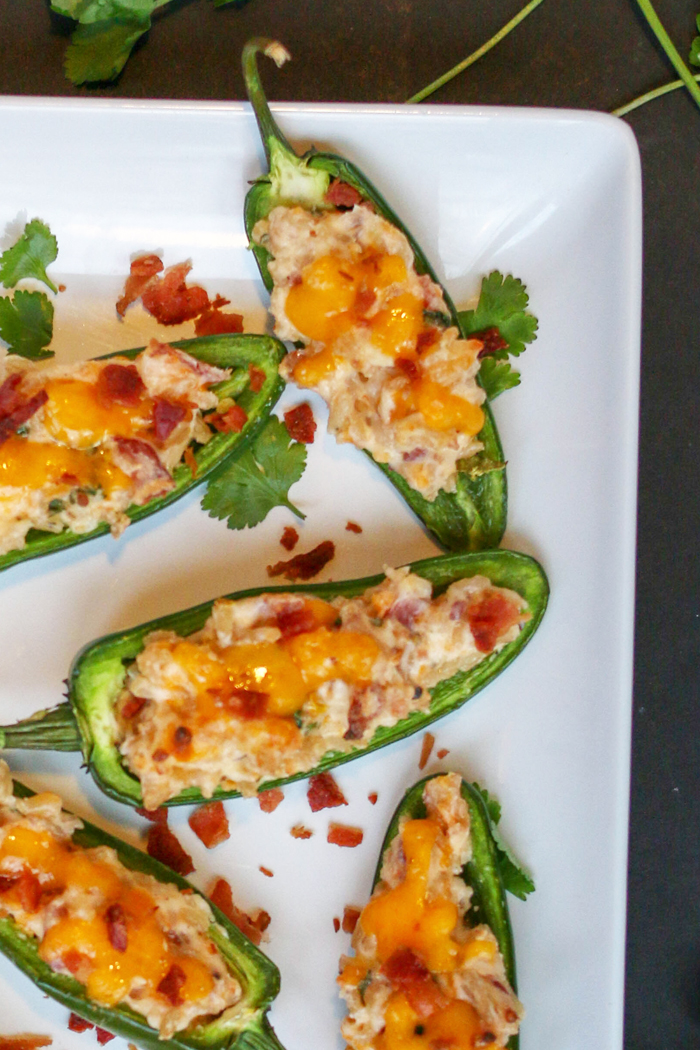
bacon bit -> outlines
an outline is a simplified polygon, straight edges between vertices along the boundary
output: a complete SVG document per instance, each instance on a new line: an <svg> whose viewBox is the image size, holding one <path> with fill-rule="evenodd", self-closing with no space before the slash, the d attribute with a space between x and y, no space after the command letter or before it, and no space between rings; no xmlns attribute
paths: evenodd
<svg viewBox="0 0 700 1050"><path fill-rule="evenodd" d="M307 798L312 812L316 812L326 808L333 808L348 804L342 791L330 773L326 772L314 775L310 778L307 794Z"/></svg>
<svg viewBox="0 0 700 1050"><path fill-rule="evenodd" d="M383 964L380 971L391 983L394 987L405 995L413 1009L422 1018L426 1018L439 1009L444 1009L450 1001L441 991L428 970L410 948L399 948Z"/></svg>
<svg viewBox="0 0 700 1050"><path fill-rule="evenodd" d="M480 340L484 345L477 355L480 359L489 354L508 348L509 344L504 340L498 327L494 326L472 334L469 338Z"/></svg>
<svg viewBox="0 0 700 1050"><path fill-rule="evenodd" d="M155 762L162 762L166 760L169 756L169 752L164 749L160 748L154 751L152 757Z"/></svg>
<svg viewBox="0 0 700 1050"><path fill-rule="evenodd" d="M520 622L520 611L512 600L497 592L486 593L478 602L471 604L467 610L467 619L476 647L480 652L489 653L493 651L501 634Z"/></svg>
<svg viewBox="0 0 700 1050"><path fill-rule="evenodd" d="M414 381L418 379L421 373L421 370L419 365L414 359L402 357L396 357L395 364L399 369L409 380Z"/></svg>
<svg viewBox="0 0 700 1050"><path fill-rule="evenodd" d="M83 492L78 492L75 498L79 506L84 507L88 506L89 502L89 497L87 493Z"/></svg>
<svg viewBox="0 0 700 1050"><path fill-rule="evenodd" d="M261 873L267 877L273 877L274 873L269 869L263 866L259 866L259 869Z"/></svg>
<svg viewBox="0 0 700 1050"><path fill-rule="evenodd" d="M173 1007L181 1006L184 1000L181 995L181 991L186 982L186 975L183 969L176 963L171 965L168 971L157 986L157 991L166 997Z"/></svg>
<svg viewBox="0 0 700 1050"><path fill-rule="evenodd" d="M278 788L272 788L259 792L257 796L260 808L263 812L270 813L276 809L284 799L284 793Z"/></svg>
<svg viewBox="0 0 700 1050"><path fill-rule="evenodd" d="M342 924L343 932L352 934L355 929L362 910L354 906L345 906L343 915Z"/></svg>
<svg viewBox="0 0 700 1050"><path fill-rule="evenodd" d="M282 536L279 543L288 551L293 550L299 539L299 535L296 529L291 526L285 526Z"/></svg>
<svg viewBox="0 0 700 1050"><path fill-rule="evenodd" d="M319 625L312 609L307 606L300 606L292 609L281 609L276 616L276 623L284 639L315 630Z"/></svg>
<svg viewBox="0 0 700 1050"><path fill-rule="evenodd" d="M346 523L345 530L357 534L361 534L363 531L362 527L358 524L352 521L349 521Z"/></svg>
<svg viewBox="0 0 700 1050"><path fill-rule="evenodd" d="M417 448L403 453L402 458L404 462L412 462L422 458L425 456L425 450L422 448Z"/></svg>
<svg viewBox="0 0 700 1050"><path fill-rule="evenodd" d="M173 736L173 748L176 753L182 753L188 750L192 741L192 732L188 727L181 725L175 729Z"/></svg>
<svg viewBox="0 0 700 1050"><path fill-rule="evenodd" d="M219 431L229 433L238 433L242 430L248 419L248 415L240 405L234 403L227 411L222 414L215 414L207 417L206 422L212 425Z"/></svg>
<svg viewBox="0 0 700 1050"><path fill-rule="evenodd" d="M360 288L356 294L354 306L355 311L362 317L366 315L375 302L377 297L375 291L370 288Z"/></svg>
<svg viewBox="0 0 700 1050"><path fill-rule="evenodd" d="M220 700L226 709L237 717L243 719L253 719L263 717L269 696L266 692L250 690L243 688L233 687L228 695L221 695Z"/></svg>
<svg viewBox="0 0 700 1050"><path fill-rule="evenodd" d="M344 735L344 739L352 740L361 738L365 730L367 723L367 718L363 711L362 702L360 697L354 696L351 701L348 713L348 728Z"/></svg>
<svg viewBox="0 0 700 1050"><path fill-rule="evenodd" d="M332 541L327 540L322 542L310 551L304 554L297 555L287 561L280 561L271 566L267 566L267 572L270 577L282 575L290 581L301 580L308 580L319 574L323 569L335 556L335 546Z"/></svg>
<svg viewBox="0 0 700 1050"><path fill-rule="evenodd" d="M136 807L136 813L151 822L163 825L167 825L168 819L168 811L166 807L162 806L154 810L150 810L140 807Z"/></svg>
<svg viewBox="0 0 700 1050"><path fill-rule="evenodd" d="M249 915L236 906L233 900L231 887L227 880L218 878L208 895L213 904L220 909L229 920L240 929L243 934L256 945L260 944L261 936L261 930ZM266 913L262 913L269 918Z"/></svg>
<svg viewBox="0 0 700 1050"><path fill-rule="evenodd" d="M26 402L17 406L0 420L0 444L4 443L18 427L27 422L48 400L48 395L45 390L42 390Z"/></svg>
<svg viewBox="0 0 700 1050"><path fill-rule="evenodd" d="M436 757L440 760L444 759L450 752L448 748L442 748L437 751Z"/></svg>
<svg viewBox="0 0 700 1050"><path fill-rule="evenodd" d="M146 254L138 257L131 262L130 273L126 280L123 294L116 304L116 311L122 318L128 306L139 298L143 290L151 279L164 268L163 262L157 254Z"/></svg>
<svg viewBox="0 0 700 1050"><path fill-rule="evenodd" d="M19 404L21 399L19 395L18 388L21 384L23 377L21 373L17 372L9 375L0 386L0 418L3 418L14 410Z"/></svg>
<svg viewBox="0 0 700 1050"><path fill-rule="evenodd" d="M404 598L394 603L391 608L390 612L390 616L395 619L405 627L409 629L413 628L416 618L425 607L425 603L423 600L414 598Z"/></svg>
<svg viewBox="0 0 700 1050"><path fill-rule="evenodd" d="M368 795L368 799L373 806L376 805L376 804L378 800L378 796L377 792L372 792Z"/></svg>
<svg viewBox="0 0 700 1050"><path fill-rule="evenodd" d="M197 476L199 467L194 453L191 447L189 446L185 449L184 456L184 462L189 469L193 478Z"/></svg>
<svg viewBox="0 0 700 1050"><path fill-rule="evenodd" d="M421 752L419 762L419 769L423 770L427 764L428 761L435 743L435 738L433 734L429 732L426 732L423 738Z"/></svg>
<svg viewBox="0 0 700 1050"><path fill-rule="evenodd" d="M145 698L131 695L121 708L121 717L125 719L130 719L136 716L143 708L147 702Z"/></svg>
<svg viewBox="0 0 700 1050"><path fill-rule="evenodd" d="M333 920L334 931L337 933L340 929L340 920L338 917L334 917Z"/></svg>
<svg viewBox="0 0 700 1050"><path fill-rule="evenodd" d="M162 464L154 448L146 442L139 439L116 436L114 440L118 452L124 461L124 467L131 467L126 472L141 481L154 481L161 478L170 480L170 476L167 470Z"/></svg>
<svg viewBox="0 0 700 1050"><path fill-rule="evenodd" d="M111 946L118 952L125 952L128 945L128 935L126 921L126 916L122 906L118 903L111 904L105 914L105 920L107 925L108 937Z"/></svg>
<svg viewBox="0 0 700 1050"><path fill-rule="evenodd" d="M439 330L434 327L429 327L420 332L417 338L416 349L418 354L423 353L437 342L439 337Z"/></svg>
<svg viewBox="0 0 700 1050"><path fill-rule="evenodd" d="M327 841L332 844L343 847L354 848L360 845L363 840L363 831L357 827L343 825L335 823L331 823L328 830Z"/></svg>
<svg viewBox="0 0 700 1050"><path fill-rule="evenodd" d="M210 305L209 297L203 288L195 285L187 287L186 278L192 267L191 262L182 262L167 269L162 279L154 276L143 288L140 294L144 308L161 324L168 326L179 324L192 319L204 312Z"/></svg>
<svg viewBox="0 0 700 1050"><path fill-rule="evenodd" d="M184 406L159 397L155 402L152 415L156 440L161 443L165 443L175 428L187 416L187 410Z"/></svg>
<svg viewBox="0 0 700 1050"><path fill-rule="evenodd" d="M313 836L313 831L300 824L296 824L291 828L290 833L295 839L306 840Z"/></svg>
<svg viewBox="0 0 700 1050"><path fill-rule="evenodd" d="M96 385L96 394L103 403L109 404L116 403L126 406L134 406L138 404L146 390L145 386L135 365L123 365L112 363L106 365L99 374Z"/></svg>
<svg viewBox="0 0 700 1050"><path fill-rule="evenodd" d="M103 1045L115 1038L114 1034L111 1033L105 1029L98 1026L95 1027L96 1034L97 1040L100 1045Z"/></svg>
<svg viewBox="0 0 700 1050"><path fill-rule="evenodd" d="M205 309L195 321L195 336L203 336L243 332L243 316L239 313L223 311L217 308L212 309Z"/></svg>
<svg viewBox="0 0 700 1050"><path fill-rule="evenodd" d="M25 1033L12 1036L0 1036L0 1050L36 1050L36 1048L52 1045L53 1039L49 1036Z"/></svg>
<svg viewBox="0 0 700 1050"><path fill-rule="evenodd" d="M178 874L186 876L195 870L192 859L183 848L176 837L165 823L153 823L148 832L147 851L150 856L172 868Z"/></svg>
<svg viewBox="0 0 700 1050"><path fill-rule="evenodd" d="M361 203L363 199L359 192L349 184L335 177L331 182L324 196L324 202L339 208L351 208Z"/></svg>
<svg viewBox="0 0 700 1050"><path fill-rule="evenodd" d="M267 378L265 372L255 366L251 362L248 367L249 377L249 382L250 390L255 393L259 392L263 387Z"/></svg>
<svg viewBox="0 0 700 1050"><path fill-rule="evenodd" d="M230 837L229 825L222 801L214 801L202 805L190 815L188 822L190 827L203 843L207 849L212 849Z"/></svg>
<svg viewBox="0 0 700 1050"><path fill-rule="evenodd" d="M289 434L292 439L306 444L313 443L315 432L317 427L311 407L308 403L302 403L284 412L284 423Z"/></svg>
<svg viewBox="0 0 700 1050"><path fill-rule="evenodd" d="M75 1032L84 1032L85 1030L94 1028L94 1024L80 1017L73 1012L71 1012L68 1023L68 1029Z"/></svg>

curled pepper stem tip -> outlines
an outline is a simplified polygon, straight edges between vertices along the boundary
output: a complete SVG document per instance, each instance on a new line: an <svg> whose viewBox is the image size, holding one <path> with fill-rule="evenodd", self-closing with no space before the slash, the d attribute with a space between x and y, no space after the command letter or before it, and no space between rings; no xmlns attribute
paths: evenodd
<svg viewBox="0 0 700 1050"><path fill-rule="evenodd" d="M290 158L298 159L294 151L279 128L270 111L269 105L263 89L257 64L257 55L261 53L271 58L279 68L291 59L291 55L280 42L262 37L256 37L247 42L244 46L242 54L242 67L246 89L258 123L268 163L271 163L271 142L276 142Z"/></svg>

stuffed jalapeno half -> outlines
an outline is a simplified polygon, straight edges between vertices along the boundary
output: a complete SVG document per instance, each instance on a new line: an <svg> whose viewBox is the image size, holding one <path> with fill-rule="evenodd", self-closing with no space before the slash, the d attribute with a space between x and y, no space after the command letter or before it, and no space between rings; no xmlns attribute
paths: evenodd
<svg viewBox="0 0 700 1050"><path fill-rule="evenodd" d="M370 901L361 912L353 936L354 955L342 958L338 984L348 1010L341 1032L351 1050L433 1050L438 1047L468 1050L484 1047L515 1049L523 1007L517 998L513 943L501 867L505 854L496 840L487 802L480 790L452 772L423 779L408 792L397 809L385 839ZM528 892L534 887L528 878L518 873Z"/></svg>
<svg viewBox="0 0 700 1050"><path fill-rule="evenodd" d="M270 168L248 191L245 206L245 227L265 285L270 292L275 334L297 345L280 366L284 378L319 393L329 405L329 428L338 441L351 442L366 452L393 482L422 522L444 548L462 551L498 547L506 525L506 476L501 442L478 374L483 356L508 346L495 327L468 337L452 302L418 244L372 184L352 163L338 156L312 150L298 157L273 119L258 76L257 55L260 51L281 65L289 56L279 43L260 39L248 42L243 53L244 75Z"/></svg>
<svg viewBox="0 0 700 1050"><path fill-rule="evenodd" d="M218 909L185 880L144 853L63 810L58 796L49 792L34 794L12 780L6 762L0 766L0 950L42 990L82 1017L149 1050L163 1047L184 1050L228 1047L282 1050L265 1015L280 986L277 968Z"/></svg>
<svg viewBox="0 0 700 1050"><path fill-rule="evenodd" d="M327 769L409 735L460 706L506 667L530 640L544 613L549 588L543 570L532 558L508 550L438 557L356 581L247 591L93 642L78 655L69 674L69 703L1 731L4 747L80 749L99 786L113 798L146 808L256 792Z"/></svg>
<svg viewBox="0 0 700 1050"><path fill-rule="evenodd" d="M263 425L283 386L277 370L285 349L274 337L250 335L220 335L166 344L152 340L149 346L69 365L40 366L9 355L0 370L0 569L74 545L109 531L118 537L130 523L154 513L179 498L223 465L228 457L245 446Z"/></svg>

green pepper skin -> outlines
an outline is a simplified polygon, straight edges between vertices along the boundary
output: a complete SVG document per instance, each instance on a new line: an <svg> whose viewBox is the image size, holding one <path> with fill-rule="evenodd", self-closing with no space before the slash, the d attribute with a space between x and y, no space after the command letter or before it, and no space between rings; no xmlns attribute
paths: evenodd
<svg viewBox="0 0 700 1050"><path fill-rule="evenodd" d="M116 746L116 723L113 706L123 685L127 665L142 651L145 637L154 630L172 630L184 636L202 629L214 602L209 602L97 640L84 648L74 660L68 679L68 702L14 725L0 728L1 748L81 750L86 764L99 787L110 797L132 806L143 806L139 781L128 771ZM436 595L461 578L483 574L495 585L516 590L527 602L531 615L516 639L466 672L460 672L431 689L431 705L427 712L415 712L392 727L379 727L369 743L348 753L328 752L315 768L282 779L265 782L265 788L283 785L334 767L420 731L434 721L457 709L506 668L534 635L545 611L549 590L545 572L535 560L523 554L502 550L458 555L445 555L413 563L411 570L431 581ZM353 597L382 582L383 574L358 580L299 586L257 588L227 596L234 599L274 592L299 592L330 600L337 596ZM164 805L189 804L204 801L199 790L191 787ZM214 798L238 797L239 791L216 790Z"/></svg>
<svg viewBox="0 0 700 1050"><path fill-rule="evenodd" d="M248 412L249 418L240 433L217 433L194 453L199 470L194 478L187 464L179 463L173 474L175 486L170 492L143 505L130 507L127 512L132 523L150 516L179 499L223 467L232 455L242 452L263 427L284 386L278 372L279 363L286 352L283 344L274 337L259 335L237 335L210 336L174 342L170 344L208 364L224 368L245 369L251 364L263 371L266 378L261 390L254 394L247 385L235 395L236 402ZM57 534L44 531L31 530L24 548L0 555L0 571L17 564L75 546L109 532L109 524L103 523L89 533L79 535L67 530ZM136 348L111 354L104 357L119 356L134 359L144 348ZM226 396L227 387L236 387L235 376L219 385L221 396Z"/></svg>
<svg viewBox="0 0 700 1050"><path fill-rule="evenodd" d="M81 983L69 975L56 973L39 957L37 939L21 931L10 917L0 918L0 949L40 990L83 1018L148 1050L283 1050L266 1017L267 1010L279 990L279 973L276 966L235 927L218 908L206 899L217 922L210 927L210 934L242 988L243 997L234 1015L191 1027L167 1040L161 1040L157 1031L147 1024L145 1018L125 1006L109 1008L90 999ZM83 822L84 826L74 833L72 841L81 847L90 848L102 845L112 847L126 867L153 876L160 881L204 896L186 880L145 853L87 822ZM26 798L34 793L15 781L15 795Z"/></svg>
<svg viewBox="0 0 700 1050"><path fill-rule="evenodd" d="M484 923L490 927L497 940L511 987L517 993L516 969L513 936L505 890L499 864L497 849L488 812L479 787L462 780L461 793L469 809L472 850L472 858L462 870L463 881L473 889L472 904L466 916L472 927ZM427 814L422 793L427 782L440 774L433 774L422 779L405 794L392 818L380 851L380 859L374 876L373 890L379 882L384 855L399 830L399 822L404 819L424 819ZM511 1050L517 1050L520 1041L518 1035L510 1037L507 1046Z"/></svg>
<svg viewBox="0 0 700 1050"><path fill-rule="evenodd" d="M279 204L299 204L308 208L327 209L323 198L331 178L337 178L353 187L384 218L405 235L414 253L417 273L427 275L441 287L449 313L449 324L458 328L465 338L455 306L414 237L371 183L355 165L340 156L311 150L299 157L289 144L272 117L260 80L256 60L257 55L273 42L256 38L245 45L243 53L243 68L248 94L256 115L270 171L255 182L246 197L244 214L246 231L267 291L272 291L273 282L268 269L269 251L253 242L252 234L255 224ZM459 471L456 490L453 494L441 491L434 502L427 501L398 474L385 465L377 464L395 486L424 525L444 549L459 551L475 551L497 547L505 531L507 511L507 486L504 466L472 478L468 470ZM484 446L483 457L494 464L503 464L504 458L499 436L489 404L484 402L485 423L478 437Z"/></svg>

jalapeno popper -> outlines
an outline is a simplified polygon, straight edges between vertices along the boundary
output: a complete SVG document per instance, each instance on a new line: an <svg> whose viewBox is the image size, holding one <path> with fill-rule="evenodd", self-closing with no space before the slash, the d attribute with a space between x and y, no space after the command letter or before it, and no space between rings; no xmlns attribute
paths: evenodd
<svg viewBox="0 0 700 1050"><path fill-rule="evenodd" d="M60 798L49 792L33 795L12 782L6 763L0 762L0 948L45 991L81 1015L148 1048L165 1045L185 1047L232 1046L280 1047L265 1019L265 1012L278 987L277 969L200 894L163 865L61 809Z"/></svg>
<svg viewBox="0 0 700 1050"><path fill-rule="evenodd" d="M456 310L416 242L362 173L343 158L311 151L300 157L290 147L272 117L259 80L255 57L260 50L281 65L289 56L279 43L255 39L244 48L243 69L270 166L269 174L256 182L246 198L245 225L265 283L270 292L276 335L297 345L280 366L284 378L319 393L329 405L329 428L338 441L349 442L366 451L385 472L443 546L463 550L497 546L505 529L506 489L503 454L479 375L482 356L507 347L495 328L465 339Z"/></svg>
<svg viewBox="0 0 700 1050"><path fill-rule="evenodd" d="M282 387L276 369L284 348L268 336L215 336L171 345L152 340L147 348L67 366L40 366L8 355L0 373L0 569L20 561L57 550L109 531L117 538L129 524L178 498L222 464L230 453L243 447L264 422Z"/></svg>
<svg viewBox="0 0 700 1050"><path fill-rule="evenodd" d="M100 786L114 798L148 807L247 793L324 770L412 733L463 703L502 670L528 642L544 614L548 591L543 569L530 558L506 550L480 554L443 556L362 580L285 589L255 590L213 602L93 643L75 661L69 678L70 707L66 705L3 731L5 747L80 748Z"/></svg>
<svg viewBox="0 0 700 1050"><path fill-rule="evenodd" d="M452 772L423 780L406 795L394 818L384 844L373 894L360 916L353 937L354 956L342 958L338 984L348 1010L341 1033L352 1050L433 1050L447 1046L452 1050L515 1047L523 1009L515 993L515 972L512 939L496 844L489 815L480 792Z"/></svg>

